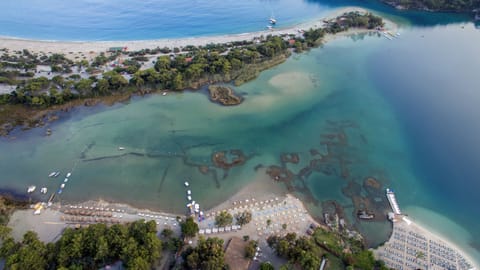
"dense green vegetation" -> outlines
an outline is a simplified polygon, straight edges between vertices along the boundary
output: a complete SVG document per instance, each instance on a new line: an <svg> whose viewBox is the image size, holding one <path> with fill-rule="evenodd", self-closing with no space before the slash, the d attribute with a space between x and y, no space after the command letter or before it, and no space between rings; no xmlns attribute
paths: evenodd
<svg viewBox="0 0 480 270"><path fill-rule="evenodd" d="M21 242L17 242L10 236L6 227L2 227L1 234L2 246L0 250L0 256L6 259L6 269L97 269L108 264L121 260L128 269L149 269L161 256L161 242L156 234L156 225L154 221L146 222L142 220L125 225L113 225L108 227L104 224L94 224L86 228L76 229L67 228L63 233L60 239L54 243L43 244L34 232L26 232Z"/></svg>
<svg viewBox="0 0 480 270"><path fill-rule="evenodd" d="M406 9L415 9L437 11L442 11L465 12L470 12L476 9L480 9L480 0L426 0L381 0L384 2L393 6Z"/></svg>
<svg viewBox="0 0 480 270"><path fill-rule="evenodd" d="M183 253L184 263L184 268L187 269L213 270L217 270L227 269L228 266L225 264L224 257L223 240L218 238L209 238L205 240L201 235L195 248L190 247Z"/></svg>
<svg viewBox="0 0 480 270"><path fill-rule="evenodd" d="M375 260L371 251L365 250L362 242L352 239L344 239L337 234L317 227L311 237L298 237L293 233L288 233L285 237L272 236L267 239L269 245L276 251L277 255L288 260L290 265L295 265L303 269L319 269L322 258L326 257L330 260L338 257L342 260L344 267L349 267L355 269L362 269L366 270L377 269L387 269L382 262Z"/></svg>
<svg viewBox="0 0 480 270"><path fill-rule="evenodd" d="M186 220L180 223L182 235L185 237L195 237L199 230L198 224L194 221L192 217L188 217Z"/></svg>

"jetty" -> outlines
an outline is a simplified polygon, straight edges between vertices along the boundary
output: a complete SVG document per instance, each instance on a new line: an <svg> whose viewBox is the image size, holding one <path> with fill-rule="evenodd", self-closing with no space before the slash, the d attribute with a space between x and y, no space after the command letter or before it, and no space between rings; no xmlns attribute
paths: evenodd
<svg viewBox="0 0 480 270"><path fill-rule="evenodd" d="M393 191L388 188L386 190L386 195L390 205L392 209L394 214L399 215L401 215L401 211L396 199L395 194Z"/></svg>

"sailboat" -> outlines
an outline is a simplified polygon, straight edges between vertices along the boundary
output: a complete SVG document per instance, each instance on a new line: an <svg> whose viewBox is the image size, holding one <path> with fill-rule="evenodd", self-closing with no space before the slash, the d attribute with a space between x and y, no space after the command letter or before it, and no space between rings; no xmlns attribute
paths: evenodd
<svg viewBox="0 0 480 270"><path fill-rule="evenodd" d="M277 21L274 16L272 11L272 14L269 19L270 24L274 25L275 23L276 25Z"/></svg>

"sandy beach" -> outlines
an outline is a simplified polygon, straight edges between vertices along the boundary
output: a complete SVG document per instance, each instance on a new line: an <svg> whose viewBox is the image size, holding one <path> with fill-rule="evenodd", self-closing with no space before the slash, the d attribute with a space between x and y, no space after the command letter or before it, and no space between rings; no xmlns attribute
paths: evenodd
<svg viewBox="0 0 480 270"><path fill-rule="evenodd" d="M322 18L318 18L307 22L283 28L275 28L271 30L265 29L260 31L247 33L212 36L207 36L172 39L142 40L128 41L87 41L83 42L53 41L18 39L10 37L0 37L0 48L5 48L9 50L19 50L26 49L35 53L61 53L70 58L91 58L101 52L105 52L111 47L126 47L130 51L137 51L143 49L162 48L167 47L171 49L178 47L184 47L190 45L197 46L201 46L209 44L219 44L245 40L249 41L262 36L271 35L298 35L300 29L307 30L311 28L318 28L324 25L324 20L333 19L344 13L354 11L367 12L367 10L357 7L347 7L335 10L328 16ZM372 31L364 29L353 29L341 35ZM391 28L395 24L389 21L385 21L387 26ZM333 37L327 37L326 42Z"/></svg>
<svg viewBox="0 0 480 270"><path fill-rule="evenodd" d="M398 216L393 223L393 231L391 237L385 244L374 250L376 257L385 261L387 266L397 269L414 269L418 268L423 269L473 269L471 270L479 269L474 260L465 252L454 243L441 235L433 232L420 224L405 216Z"/></svg>

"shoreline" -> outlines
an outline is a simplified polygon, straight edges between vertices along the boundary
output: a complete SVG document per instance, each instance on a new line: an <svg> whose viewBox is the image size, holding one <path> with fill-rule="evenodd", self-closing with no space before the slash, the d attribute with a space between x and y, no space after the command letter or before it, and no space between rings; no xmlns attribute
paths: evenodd
<svg viewBox="0 0 480 270"><path fill-rule="evenodd" d="M455 269L463 269L476 270L480 269L469 253L462 249L456 244L443 235L437 232L431 230L426 226L408 217L405 216L393 222L393 232L390 238L384 244L372 250L377 257L386 261L387 265L398 263L394 258L404 258L402 265L407 268L416 266L417 262L421 267L422 264L431 265L432 258L438 261L438 259L448 262L456 262ZM408 258L415 258L419 252L423 253L425 259L419 258L415 261L409 261ZM462 257L472 266L467 268L462 260ZM426 243L425 251L417 251L422 249L422 243ZM398 245L406 244L406 249ZM455 254L451 258L449 254ZM442 253L445 249L448 252ZM437 247L432 249L432 246ZM442 251L437 251L441 249Z"/></svg>
<svg viewBox="0 0 480 270"><path fill-rule="evenodd" d="M321 28L324 24L323 20L328 20L336 18L344 13L356 11L363 12L373 12L361 7L350 6L334 10L326 16L313 19L307 22L299 23L291 26L269 30L266 29L258 31L236 34L231 34L182 38L166 38L150 40L102 41L55 41L28 39L0 36L1 48L5 48L11 50L17 50L26 49L35 53L63 53L67 57L92 57L101 52L105 52L111 47L127 47L129 51L138 51L144 49L162 48L167 47L172 49L175 47L184 47L189 45L198 46L203 46L209 44L222 44L239 41L252 40L261 36L272 35L276 36L283 35L298 35L300 29L304 30ZM396 24L382 17L387 27L390 28L397 25ZM376 31L365 29L352 29L352 33L363 32Z"/></svg>

